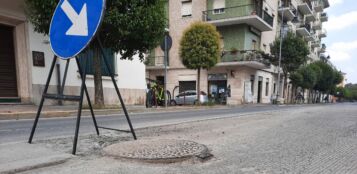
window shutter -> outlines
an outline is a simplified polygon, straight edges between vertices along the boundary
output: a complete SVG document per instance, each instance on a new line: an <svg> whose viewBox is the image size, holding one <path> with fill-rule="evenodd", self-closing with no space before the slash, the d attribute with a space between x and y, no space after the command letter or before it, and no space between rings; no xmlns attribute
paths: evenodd
<svg viewBox="0 0 357 174"><path fill-rule="evenodd" d="M182 16L191 16L192 14L192 1L183 1L182 4L181 12Z"/></svg>
<svg viewBox="0 0 357 174"><path fill-rule="evenodd" d="M213 3L213 9L218 9L225 8L225 0L214 0Z"/></svg>

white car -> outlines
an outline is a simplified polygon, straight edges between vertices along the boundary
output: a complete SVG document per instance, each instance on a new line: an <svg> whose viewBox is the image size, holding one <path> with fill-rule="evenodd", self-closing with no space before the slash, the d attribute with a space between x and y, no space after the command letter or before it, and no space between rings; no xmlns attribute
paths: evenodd
<svg viewBox="0 0 357 174"><path fill-rule="evenodd" d="M192 104L196 104L198 100L197 99L197 92L194 90L190 90L179 93L171 102L171 105L181 105ZM208 97L206 93L202 91L201 90L200 99L200 103L207 103L208 101Z"/></svg>

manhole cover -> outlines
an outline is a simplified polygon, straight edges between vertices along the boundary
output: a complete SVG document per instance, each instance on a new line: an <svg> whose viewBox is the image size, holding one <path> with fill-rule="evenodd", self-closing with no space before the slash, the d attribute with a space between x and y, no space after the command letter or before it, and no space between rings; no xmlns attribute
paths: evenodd
<svg viewBox="0 0 357 174"><path fill-rule="evenodd" d="M204 159L210 156L209 152L206 146L197 143L192 141L180 140L169 140L165 139L163 140L143 140L129 141L111 145L105 148L104 151L106 155L118 158L133 159L138 160L149 161L172 162L183 160L191 158L195 158Z"/></svg>

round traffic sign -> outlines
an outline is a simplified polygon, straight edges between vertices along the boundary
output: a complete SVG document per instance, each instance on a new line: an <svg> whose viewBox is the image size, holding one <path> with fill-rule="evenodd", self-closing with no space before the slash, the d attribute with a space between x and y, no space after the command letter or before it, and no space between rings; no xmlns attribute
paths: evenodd
<svg viewBox="0 0 357 174"><path fill-rule="evenodd" d="M166 34L160 46L163 51L165 51L165 41L166 39L167 49L170 50L172 46L172 39L170 35Z"/></svg>
<svg viewBox="0 0 357 174"><path fill-rule="evenodd" d="M90 42L93 37L96 33L102 19L105 7L105 0L61 0L57 6L52 18L49 34L50 40L51 48L55 55L63 59L68 59L73 57L80 53Z"/></svg>

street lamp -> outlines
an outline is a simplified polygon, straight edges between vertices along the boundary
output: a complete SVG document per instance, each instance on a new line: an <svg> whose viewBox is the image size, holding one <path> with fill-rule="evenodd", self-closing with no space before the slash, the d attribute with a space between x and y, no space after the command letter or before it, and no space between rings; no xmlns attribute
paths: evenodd
<svg viewBox="0 0 357 174"><path fill-rule="evenodd" d="M281 11L281 17L280 34L280 39L279 52L278 69L278 88L276 96L276 101L279 102L280 102L279 99L281 84L281 64L282 54L282 50L283 34L285 26L284 23L284 13L283 9L286 8L291 8L289 7L284 7L282 1L280 1L280 6L278 11ZM299 21L295 13L295 16L293 20L290 22L294 23L298 23Z"/></svg>
<svg viewBox="0 0 357 174"><path fill-rule="evenodd" d="M280 1L280 4L279 11L281 11L281 17L280 34L280 39L279 52L278 69L278 87L276 97L277 104L279 101L280 103L279 98L280 91L281 85L281 81L280 83L281 76L280 78L281 74L280 70L281 68L281 62L282 46L283 37L284 21L284 11L282 10L283 8L282 1Z"/></svg>

